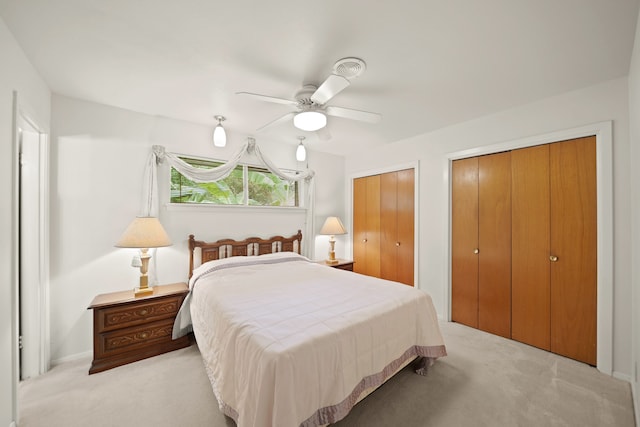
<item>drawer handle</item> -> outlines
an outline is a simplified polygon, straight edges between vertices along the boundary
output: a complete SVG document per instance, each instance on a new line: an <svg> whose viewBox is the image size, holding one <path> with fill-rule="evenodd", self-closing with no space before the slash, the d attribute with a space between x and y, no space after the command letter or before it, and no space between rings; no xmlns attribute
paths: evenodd
<svg viewBox="0 0 640 427"><path fill-rule="evenodd" d="M144 315L148 314L148 310L146 309L142 309L139 313L144 316Z"/></svg>
<svg viewBox="0 0 640 427"><path fill-rule="evenodd" d="M367 242L367 239L363 239L362 242L365 243Z"/></svg>
<svg viewBox="0 0 640 427"><path fill-rule="evenodd" d="M396 242L395 246L396 244L396 247L398 247L400 246L400 242Z"/></svg>
<svg viewBox="0 0 640 427"><path fill-rule="evenodd" d="M559 261L558 260L558 257L557 256L553 256L553 255L549 257L550 261L555 262Z"/></svg>
<svg viewBox="0 0 640 427"><path fill-rule="evenodd" d="M148 333L145 332L140 335L140 336L142 339L146 339L148 337Z"/></svg>
<svg viewBox="0 0 640 427"><path fill-rule="evenodd" d="M479 254L479 249L477 248L475 248L473 252L475 254Z"/></svg>

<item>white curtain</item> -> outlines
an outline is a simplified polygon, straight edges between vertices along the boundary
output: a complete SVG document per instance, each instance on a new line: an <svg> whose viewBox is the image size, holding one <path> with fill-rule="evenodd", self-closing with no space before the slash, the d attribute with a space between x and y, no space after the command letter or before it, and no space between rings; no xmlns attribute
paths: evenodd
<svg viewBox="0 0 640 427"><path fill-rule="evenodd" d="M255 154L259 161L266 166L268 170L283 180L302 182L306 184L305 191L305 201L306 215L304 231L302 252L306 256L313 259L314 246L312 237L314 233L314 171L308 169L304 172L288 173L281 170L262 153L253 138L248 138L247 142L225 163L217 167L209 169L197 168L183 161L176 154L166 152L163 146L154 145L147 162L143 192L144 198L142 216L158 216L159 206L157 179L158 166L165 162L177 170L184 176L196 182L213 182L226 178L238 165L245 154Z"/></svg>

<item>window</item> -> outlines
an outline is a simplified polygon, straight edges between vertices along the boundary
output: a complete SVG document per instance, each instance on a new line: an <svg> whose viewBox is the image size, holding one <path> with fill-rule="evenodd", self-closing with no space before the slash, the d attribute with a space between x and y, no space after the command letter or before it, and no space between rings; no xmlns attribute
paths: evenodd
<svg viewBox="0 0 640 427"><path fill-rule="evenodd" d="M171 203L192 204L271 206L299 207L299 189L298 182L294 181L283 180L266 169L247 165L238 165L227 178L215 182L199 183L192 181L184 176L173 167L171 169ZM181 159L194 167L209 168L220 166L222 162L182 157Z"/></svg>

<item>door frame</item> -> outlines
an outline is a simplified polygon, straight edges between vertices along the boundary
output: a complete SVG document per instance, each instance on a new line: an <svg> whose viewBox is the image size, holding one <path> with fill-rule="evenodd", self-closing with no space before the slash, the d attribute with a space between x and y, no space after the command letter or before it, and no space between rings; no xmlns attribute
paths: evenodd
<svg viewBox="0 0 640 427"><path fill-rule="evenodd" d="M613 372L613 209L613 182L612 121L604 121L583 126L515 140L453 152L445 155L444 176L444 186L448 195L447 214L448 225L445 229L445 238L448 261L445 267L445 288L443 293L446 297L444 318L451 322L451 186L451 168L454 160L521 148L529 147L595 135L596 140L597 222L597 370L611 376Z"/></svg>
<svg viewBox="0 0 640 427"><path fill-rule="evenodd" d="M419 161L404 163L381 168L371 169L354 173L348 176L348 185L346 197L347 202L346 215L350 222L347 228L353 229L353 183L355 179L370 176L410 169L414 169L414 287L420 288L419 275L419 217L420 219L419 210L419 184L420 180L419 167ZM353 258L353 244L349 240L347 251L351 260Z"/></svg>
<svg viewBox="0 0 640 427"><path fill-rule="evenodd" d="M20 287L20 179L20 139L19 130L21 122L27 122L39 135L39 152L40 156L39 173L39 202L40 208L38 216L39 235L38 240L38 261L36 266L39 277L37 301L30 301L36 305L29 315L38 316L33 333L38 335L38 347L28 350L37 353L39 374L46 372L50 365L50 319L49 272L50 256L49 249L50 231L49 174L50 154L48 133L50 132L38 122L28 105L21 101L18 93L13 91L13 190L12 195L13 217L12 251L14 255L13 276L13 325L14 359L13 363L14 377L14 399L17 412L17 385L20 380L20 363L19 332L21 304L19 299Z"/></svg>

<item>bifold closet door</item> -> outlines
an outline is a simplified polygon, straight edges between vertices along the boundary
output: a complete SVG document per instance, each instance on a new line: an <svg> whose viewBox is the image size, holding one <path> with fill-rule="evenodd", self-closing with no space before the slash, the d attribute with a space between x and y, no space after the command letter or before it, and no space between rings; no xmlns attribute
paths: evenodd
<svg viewBox="0 0 640 427"><path fill-rule="evenodd" d="M354 271L360 273L380 278L380 175L375 175L354 179L353 184L353 243Z"/></svg>
<svg viewBox="0 0 640 427"><path fill-rule="evenodd" d="M555 353L596 366L597 320L597 216L596 159L596 143L595 136L550 144L551 231L550 250L551 268L551 351Z"/></svg>
<svg viewBox="0 0 640 427"><path fill-rule="evenodd" d="M596 366L597 322L597 206L595 136L522 149L512 150L512 339L519 341Z"/></svg>
<svg viewBox="0 0 640 427"><path fill-rule="evenodd" d="M533 147L514 150L511 153L512 194L512 339L546 350L550 350L550 262L549 258L550 238L550 220L549 145L542 145Z"/></svg>
<svg viewBox="0 0 640 427"><path fill-rule="evenodd" d="M412 286L414 285L414 180L415 173L413 169L407 169L380 175L380 205L381 255L382 259L381 266L381 277L388 280L392 280Z"/></svg>
<svg viewBox="0 0 640 427"><path fill-rule="evenodd" d="M474 328L478 328L478 190L478 157L458 160L452 162L452 189L451 212L452 231L451 242L452 263L451 270L452 301L451 314L452 320Z"/></svg>
<svg viewBox="0 0 640 427"><path fill-rule="evenodd" d="M452 320L476 328L509 338L511 334L511 180L510 152L506 152L454 161L452 165Z"/></svg>
<svg viewBox="0 0 640 427"><path fill-rule="evenodd" d="M505 152L478 157L478 163L478 275L478 329L508 338L511 338L511 152Z"/></svg>

